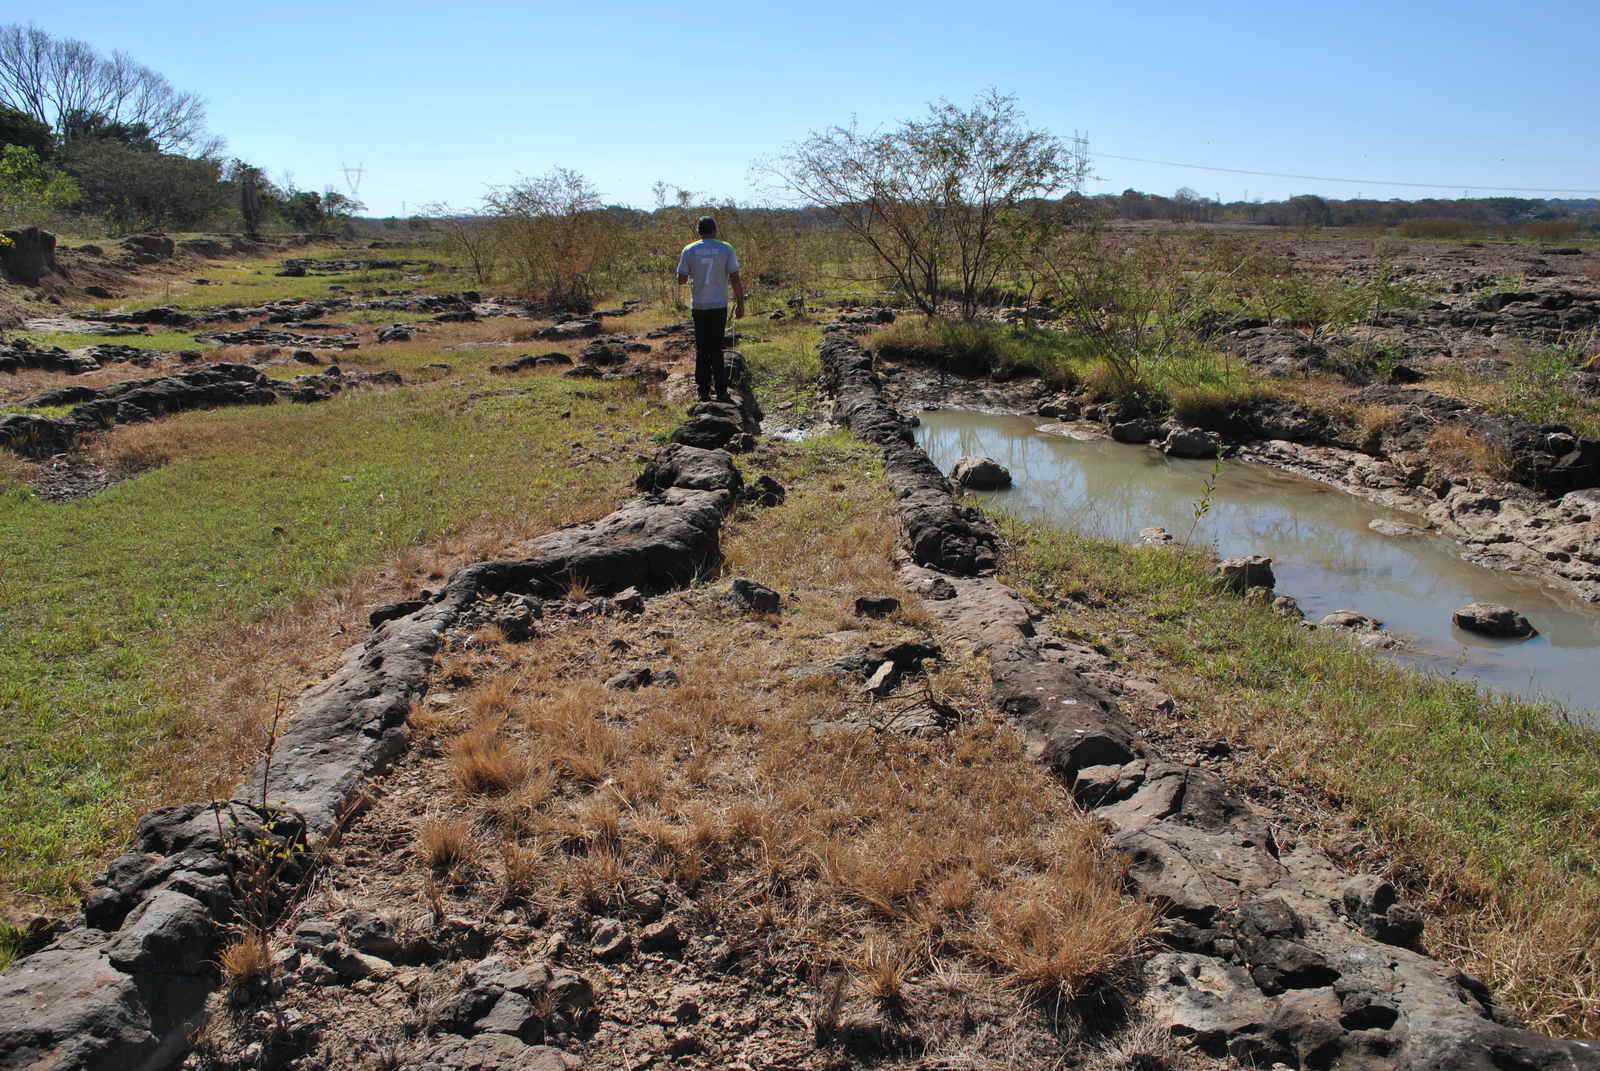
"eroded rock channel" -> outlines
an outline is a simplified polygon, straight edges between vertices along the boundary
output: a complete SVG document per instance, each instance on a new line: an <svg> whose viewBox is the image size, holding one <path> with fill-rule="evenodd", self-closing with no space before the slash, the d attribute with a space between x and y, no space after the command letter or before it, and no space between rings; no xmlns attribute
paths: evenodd
<svg viewBox="0 0 1600 1071"><path fill-rule="evenodd" d="M956 513L948 484L915 444L912 423L889 405L870 358L847 334L831 333L822 344L826 380L836 397L835 418L881 448L909 544L908 585L947 585L948 597L926 602L946 633L991 664L994 702L1018 720L1038 757L1070 785L1075 796L1113 831L1114 844L1130 858L1129 882L1166 911L1165 948L1145 962L1141 1009L1176 1036L1252 1066L1444 1068L1600 1068L1600 1049L1593 1042L1553 1040L1520 1028L1481 982L1427 955L1423 919L1378 877L1347 873L1315 847L1282 844L1276 831L1294 824L1252 801L1211 772L1169 761L1138 738L1122 704L1171 705L1150 684L1120 677L1098 653L1049 634L1038 612L985 573L993 565L989 555L944 552L941 548L993 547L994 534L984 520ZM949 503L931 543L925 520L941 492Z"/></svg>

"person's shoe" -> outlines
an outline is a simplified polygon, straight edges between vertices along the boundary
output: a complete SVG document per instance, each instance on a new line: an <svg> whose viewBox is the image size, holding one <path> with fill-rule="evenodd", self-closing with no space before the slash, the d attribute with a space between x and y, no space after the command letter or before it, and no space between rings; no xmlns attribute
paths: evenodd
<svg viewBox="0 0 1600 1071"><path fill-rule="evenodd" d="M698 401L705 402L711 400L711 394L709 390L703 389L698 391Z"/></svg>
<svg viewBox="0 0 1600 1071"><path fill-rule="evenodd" d="M720 402L731 402L732 400L727 390L725 389L721 389L716 392L716 399Z"/></svg>

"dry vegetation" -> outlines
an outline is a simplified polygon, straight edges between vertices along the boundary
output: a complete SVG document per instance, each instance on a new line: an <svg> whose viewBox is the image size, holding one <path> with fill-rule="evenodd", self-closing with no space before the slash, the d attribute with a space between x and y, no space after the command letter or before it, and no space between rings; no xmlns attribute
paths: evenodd
<svg viewBox="0 0 1600 1071"><path fill-rule="evenodd" d="M799 655L842 626L858 629L857 642L908 631L903 621L864 628L848 615L846 592L898 590L890 565L891 520L843 488L784 508L790 518L751 518L728 548L731 567L793 592L792 610L771 621L725 613L675 629L666 646L683 661L677 688L613 692L600 686L596 654L627 643L608 620L593 622L527 648L501 647L465 696L460 726L442 742L459 814L471 815L476 837L469 849L461 826L432 818L422 828L423 854L435 867L457 857L456 879L490 878L503 889L542 885L577 903L617 907L631 884L667 882L719 911L751 912L855 972L880 993L952 956L978 958L1033 994L1074 994L1124 962L1150 923L1147 909L1126 903L1100 834L1078 816L1064 791L1022 755L1019 739L981 710L970 675L958 668L936 676L931 687L962 705L967 716L946 735L920 739L849 724L857 687L829 677L785 677ZM801 513L829 514L843 506L851 512L841 523L820 526Z"/></svg>
<svg viewBox="0 0 1600 1071"><path fill-rule="evenodd" d="M724 547L727 572L757 579L786 595L781 615L749 615L724 602L715 585L652 598L643 616L547 610L538 637L513 644L496 628L458 636L411 723L419 746L374 813L353 829L344 852L368 866L344 876L337 865L303 912L350 904L352 892L404 917L406 902L431 905L432 917L530 920L543 931L583 936L567 963L603 975L621 1003L662 984L652 957L624 965L587 964L586 935L599 918L632 916L640 897L661 894L671 915L698 935L731 934L761 962L756 999L769 1000L760 977L797 970L816 1001L807 1027L788 1021L792 1043L824 1060L835 1020L865 1000L915 1035L922 1055L982 1052L983 1066L1056 1066L1093 1002L1117 990L1153 925L1152 909L1123 895L1120 858L982 698L988 683L977 664L948 664L880 699L863 692L859 678L816 668L873 642L930 641L917 601L898 585L892 554L896 534L880 480L859 448L839 441L765 447L744 465L748 476L766 465L791 492L784 506L737 514ZM676 684L625 691L599 683L620 669L645 662L677 673ZM858 594L895 594L909 609L884 620L856 618L849 607ZM626 1030L595 1036L593 1046L618 1045ZM970 1011L986 1024L976 1035L960 1024Z"/></svg>
<svg viewBox="0 0 1600 1071"><path fill-rule="evenodd" d="M1477 433L1456 425L1440 425L1429 434L1428 451L1446 470L1469 470L1481 472L1499 478L1510 479L1514 471L1513 459L1506 448L1490 442Z"/></svg>

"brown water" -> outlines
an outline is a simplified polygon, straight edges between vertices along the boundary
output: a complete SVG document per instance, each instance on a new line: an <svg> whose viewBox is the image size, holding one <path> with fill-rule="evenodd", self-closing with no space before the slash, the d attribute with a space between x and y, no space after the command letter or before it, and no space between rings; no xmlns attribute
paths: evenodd
<svg viewBox="0 0 1600 1071"><path fill-rule="evenodd" d="M1223 462L1208 514L1195 524L1193 513L1215 463L1168 458L1152 448L1101 441L1080 441L1036 430L1037 419L948 410L922 412L917 441L946 473L960 455L990 456L1012 471L1012 489L980 495L992 506L1055 526L1131 543L1145 526L1163 526L1177 538L1214 547L1221 555L1262 554L1273 558L1278 593L1293 595L1311 620L1348 608L1375 618L1410 642L1408 651L1385 654L1429 672L1479 682L1485 687L1567 705L1579 722L1600 726L1600 675L1594 666L1600 653L1600 609L1552 592L1532 580L1476 566L1461 559L1455 544L1431 535L1396 538L1372 531L1367 523L1378 517L1418 524L1417 517L1375 506L1331 487L1250 462ZM1541 632L1528 640L1493 640L1463 632L1451 625L1451 611L1472 601L1502 602L1523 612Z"/></svg>

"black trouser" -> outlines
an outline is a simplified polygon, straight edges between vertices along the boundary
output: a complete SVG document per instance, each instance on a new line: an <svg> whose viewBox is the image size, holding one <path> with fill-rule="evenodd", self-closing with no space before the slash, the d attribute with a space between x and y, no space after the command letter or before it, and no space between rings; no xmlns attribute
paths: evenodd
<svg viewBox="0 0 1600 1071"><path fill-rule="evenodd" d="M728 388L728 376L722 353L724 338L728 315L728 307L724 306L715 308L692 309L696 348L696 366L695 375L698 392L703 396L713 388L719 393L725 393Z"/></svg>

